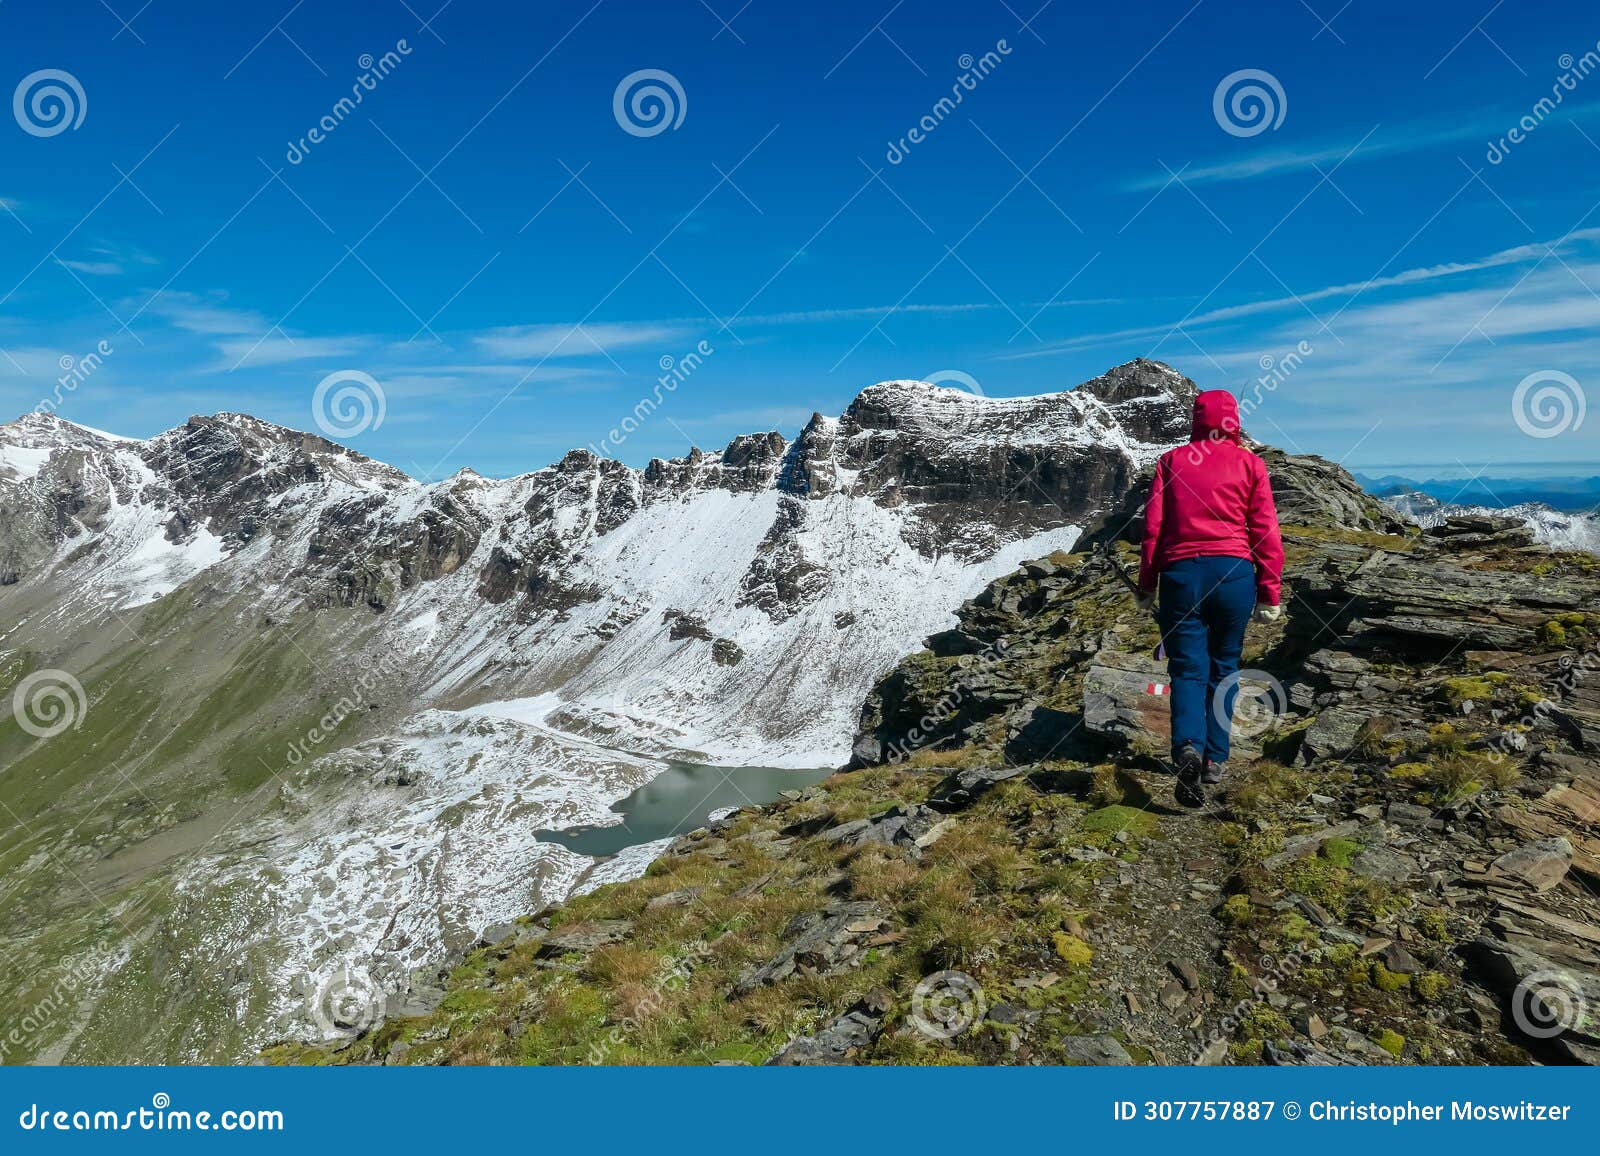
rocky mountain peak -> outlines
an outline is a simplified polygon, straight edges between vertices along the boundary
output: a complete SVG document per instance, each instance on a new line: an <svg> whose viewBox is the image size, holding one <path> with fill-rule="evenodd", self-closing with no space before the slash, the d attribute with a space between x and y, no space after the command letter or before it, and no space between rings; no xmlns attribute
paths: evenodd
<svg viewBox="0 0 1600 1156"><path fill-rule="evenodd" d="M1194 382L1167 364L1142 357L1120 365L1077 387L1077 391L1097 398L1108 406L1120 426L1144 442L1175 442L1188 439L1193 405L1199 390Z"/></svg>

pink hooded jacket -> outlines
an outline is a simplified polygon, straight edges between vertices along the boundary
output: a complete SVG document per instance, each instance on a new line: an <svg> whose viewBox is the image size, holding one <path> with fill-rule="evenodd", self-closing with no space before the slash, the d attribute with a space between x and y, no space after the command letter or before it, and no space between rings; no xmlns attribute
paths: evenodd
<svg viewBox="0 0 1600 1156"><path fill-rule="evenodd" d="M1158 460L1146 509L1139 584L1142 591L1155 592L1160 573L1173 563L1203 555L1238 557L1255 563L1258 603L1279 605L1284 556L1270 480L1263 459L1240 445L1240 423L1236 399L1224 389L1201 392L1196 398L1190 444L1169 451Z"/></svg>

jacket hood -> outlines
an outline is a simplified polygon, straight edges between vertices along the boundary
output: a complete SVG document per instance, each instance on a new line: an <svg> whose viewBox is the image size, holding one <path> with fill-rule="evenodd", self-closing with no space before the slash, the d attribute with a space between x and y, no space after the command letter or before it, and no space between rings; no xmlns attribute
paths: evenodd
<svg viewBox="0 0 1600 1156"><path fill-rule="evenodd" d="M1200 392L1195 399L1191 440L1199 440L1224 437L1237 443L1240 439L1241 426L1237 402L1231 393L1225 390L1209 390Z"/></svg>

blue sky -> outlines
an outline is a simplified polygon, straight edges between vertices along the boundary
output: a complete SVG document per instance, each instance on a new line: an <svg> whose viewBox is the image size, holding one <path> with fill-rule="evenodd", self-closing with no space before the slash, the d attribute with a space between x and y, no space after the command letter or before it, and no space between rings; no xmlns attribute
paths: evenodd
<svg viewBox="0 0 1600 1156"><path fill-rule="evenodd" d="M1574 469L1600 458L1600 414L1553 437L1530 437L1512 418L1519 381L1600 403L1600 25L1590 4L1293 0L1092 5L1016 0L783 4L737 0L515 4L468 0L204 4L185 0L0 3L0 88L50 68L68 73L82 92L82 121L62 130L27 102L0 126L0 409L7 419L57 397L61 417L140 437L225 408L313 430L316 385L340 370L367 373L384 393L383 422L341 440L419 476L529 470L591 443L635 464L758 429L795 432L813 410L836 414L866 383L958 370L992 396L1060 390L1137 355L1169 360L1204 386L1251 391L1263 361L1306 350L1247 423L1259 438L1367 468L1438 464L1513 473ZM641 69L669 73L683 96L668 128L618 121L618 83ZM1262 131L1213 102L1222 79L1243 69L1268 73L1283 95ZM704 342L711 351L636 431L607 438L674 361ZM110 351L69 391L57 386L62 358L82 359L104 344ZM1525 116L1532 127L1488 155Z"/></svg>

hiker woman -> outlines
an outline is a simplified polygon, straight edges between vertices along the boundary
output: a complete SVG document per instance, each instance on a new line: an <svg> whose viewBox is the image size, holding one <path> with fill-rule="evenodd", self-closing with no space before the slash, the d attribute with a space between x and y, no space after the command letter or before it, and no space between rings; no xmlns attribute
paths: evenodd
<svg viewBox="0 0 1600 1156"><path fill-rule="evenodd" d="M1199 392L1195 402L1190 443L1167 452L1158 460L1147 504L1139 581L1140 605L1148 610L1159 599L1158 618L1168 655L1172 730L1171 750L1177 776L1176 799L1187 807L1205 804L1204 784L1220 783L1229 754L1230 733L1243 635L1253 611L1257 621L1274 621L1280 616L1280 582L1284 557L1269 477L1263 460L1240 444L1240 420L1235 398L1225 390Z"/></svg>

